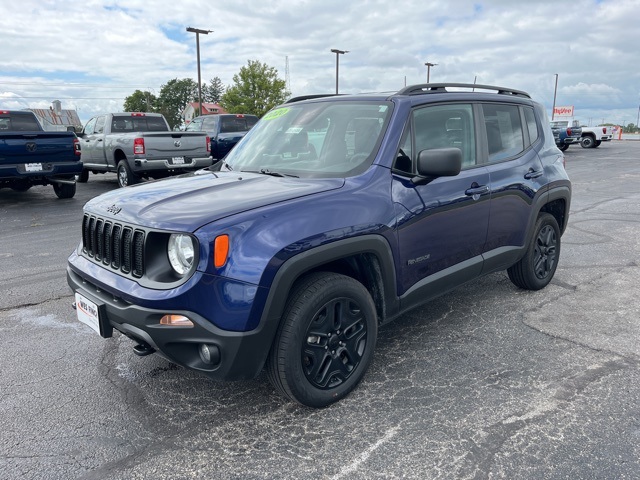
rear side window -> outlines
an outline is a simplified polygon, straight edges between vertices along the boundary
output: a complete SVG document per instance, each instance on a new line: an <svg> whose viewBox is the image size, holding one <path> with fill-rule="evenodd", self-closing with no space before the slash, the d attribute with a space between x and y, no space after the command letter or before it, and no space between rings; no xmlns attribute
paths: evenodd
<svg viewBox="0 0 640 480"><path fill-rule="evenodd" d="M240 116L224 116L220 118L221 123L220 130L221 133L225 133L242 132L250 130L252 126L256 123L257 119L252 117Z"/></svg>
<svg viewBox="0 0 640 480"><path fill-rule="evenodd" d="M524 107L523 109L529 135L529 140L531 145L538 139L539 135L538 129L533 108L528 107Z"/></svg>
<svg viewBox="0 0 640 480"><path fill-rule="evenodd" d="M495 162L516 156L524 150L524 139L520 115L518 106L514 105L496 104L483 104L482 106L486 131L489 157L488 158L489 162Z"/></svg>

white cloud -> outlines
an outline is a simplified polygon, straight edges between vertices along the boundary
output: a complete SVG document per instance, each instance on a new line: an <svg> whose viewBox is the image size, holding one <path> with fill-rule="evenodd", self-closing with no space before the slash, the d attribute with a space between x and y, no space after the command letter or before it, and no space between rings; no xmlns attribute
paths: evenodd
<svg viewBox="0 0 640 480"><path fill-rule="evenodd" d="M426 82L426 61L439 64L431 69L432 82L474 82L501 85L527 91L550 109L556 73L558 77L558 104L573 104L581 120L595 117L612 121L634 121L640 99L640 57L637 28L638 0L573 0L570 14L559 15L557 1L515 2L510 0L462 1L443 2L411 0L392 3L385 0L324 0L205 1L91 0L83 2L64 0L23 0L18 7L10 2L0 2L2 56L0 60L0 107L42 107L59 98L65 107L77 107L83 121L94 113L121 109L123 99L137 88L158 94L160 86L173 78L196 77L195 35L184 30L189 26L215 31L208 35L200 35L202 82L218 75L226 85L248 60L259 60L276 68L284 79L286 56L289 60L291 88L294 95L334 91L335 85L335 57L330 48L351 50L340 58L340 88L342 92L393 91L407 84Z"/></svg>

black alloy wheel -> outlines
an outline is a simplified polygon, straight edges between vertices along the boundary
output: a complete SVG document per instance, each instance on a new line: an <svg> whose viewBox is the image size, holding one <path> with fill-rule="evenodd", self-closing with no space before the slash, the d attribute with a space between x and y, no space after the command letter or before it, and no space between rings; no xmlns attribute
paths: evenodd
<svg viewBox="0 0 640 480"><path fill-rule="evenodd" d="M267 362L267 373L271 382L281 394L308 407L324 407L341 399L354 389L364 375L371 361L377 337L377 315L373 301L366 288L356 280L348 276L326 272L310 274L298 282L291 292L284 315Z"/></svg>

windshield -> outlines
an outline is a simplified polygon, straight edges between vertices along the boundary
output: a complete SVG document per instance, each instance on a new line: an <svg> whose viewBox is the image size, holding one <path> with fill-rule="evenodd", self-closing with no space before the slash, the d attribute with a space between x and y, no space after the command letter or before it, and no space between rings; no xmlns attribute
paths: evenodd
<svg viewBox="0 0 640 480"><path fill-rule="evenodd" d="M309 177L345 177L363 172L373 161L390 116L392 106L391 102L353 101L343 101L337 100L287 105L268 112L260 121L228 155L224 161L234 170L247 171Z"/></svg>

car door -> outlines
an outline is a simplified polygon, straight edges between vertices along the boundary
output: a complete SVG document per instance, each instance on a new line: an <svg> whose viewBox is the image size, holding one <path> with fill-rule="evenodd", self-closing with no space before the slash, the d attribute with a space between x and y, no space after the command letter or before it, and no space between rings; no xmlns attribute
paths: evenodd
<svg viewBox="0 0 640 480"><path fill-rule="evenodd" d="M92 148L94 143L95 138L94 133L97 117L93 117L86 123L83 129L81 139L82 137L81 146L81 157L83 164L87 165L89 164L93 164L92 156L93 156Z"/></svg>
<svg viewBox="0 0 640 480"><path fill-rule="evenodd" d="M491 211L485 253L485 271L492 271L508 267L515 262L527 238L528 227L534 219L530 218L535 214L532 204L543 191L545 182L543 165L534 146L542 141L532 107L513 104L496 103L479 105L486 133L487 159L487 167L490 176L491 194Z"/></svg>
<svg viewBox="0 0 640 480"><path fill-rule="evenodd" d="M106 118L106 116L102 115L97 117L94 133L91 140L91 162L98 165L106 165L104 133Z"/></svg>
<svg viewBox="0 0 640 480"><path fill-rule="evenodd" d="M405 294L403 301L408 305L454 287L460 283L480 274L482 267L482 256L489 222L490 200L489 171L479 161L473 108L471 104L447 104L422 107L414 110L402 140L400 152L394 166L392 185L392 194L397 214L397 224L399 288L399 296ZM422 149L458 148L462 151L463 161L462 170L458 175L436 178L423 184L413 182L417 155Z"/></svg>

